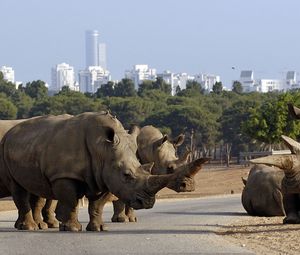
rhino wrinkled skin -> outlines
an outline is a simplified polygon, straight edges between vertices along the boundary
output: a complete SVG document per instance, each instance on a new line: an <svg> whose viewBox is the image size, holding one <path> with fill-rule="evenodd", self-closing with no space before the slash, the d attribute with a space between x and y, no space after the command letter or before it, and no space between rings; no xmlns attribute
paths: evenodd
<svg viewBox="0 0 300 255"><path fill-rule="evenodd" d="M281 186L283 197L283 201L284 209L286 216L283 221L283 223L288 224L300 224L299 210L300 212L300 144L296 141L289 137L282 135L282 139L285 144L290 150L292 154L282 155L273 155L250 160L251 163L258 164L264 164L277 167L284 172L284 176L282 180Z"/></svg>
<svg viewBox="0 0 300 255"><path fill-rule="evenodd" d="M150 125L141 128L137 138L137 154L139 159L142 164L154 162L151 172L158 175L177 172L182 170L195 168L194 174L187 176L181 176L181 180L175 183L170 183L167 187L177 192L189 192L195 190L195 185L193 176L201 169L201 165L207 161L207 159L199 159L188 164L188 160L190 153L188 150L181 158L176 157L177 147L181 145L184 140L184 135L180 133L175 139L170 139L167 135L163 135L160 130ZM112 222L121 222L128 221L133 222L137 221L133 209L126 205L120 200L113 201L114 209L114 214L112 218Z"/></svg>
<svg viewBox="0 0 300 255"><path fill-rule="evenodd" d="M284 216L283 200L281 190L281 183L284 176L283 171L278 168L264 165L256 165L251 168L248 176L247 181L244 182L245 186L242 192L242 205L249 215L254 216Z"/></svg>
<svg viewBox="0 0 300 255"><path fill-rule="evenodd" d="M78 199L85 195L89 200L89 209L90 221L87 227L88 230L100 231L103 223L98 217L99 213L98 209L99 198L109 191L133 208L137 209L153 207L155 200L155 193L170 183L176 183L179 176L188 172L186 170L179 173L159 176L150 174L152 164L141 165L136 156L136 134L129 134L118 120L107 112L99 113L85 113L74 117L70 116L45 116L22 122L7 132L1 142L1 161L0 174L5 185L12 195L18 210L20 222L19 229L36 230L38 226L33 219L29 201L29 193L49 199L58 199L58 204L56 211L56 216L61 221L60 230L65 231L81 231L81 225L78 221Z"/></svg>

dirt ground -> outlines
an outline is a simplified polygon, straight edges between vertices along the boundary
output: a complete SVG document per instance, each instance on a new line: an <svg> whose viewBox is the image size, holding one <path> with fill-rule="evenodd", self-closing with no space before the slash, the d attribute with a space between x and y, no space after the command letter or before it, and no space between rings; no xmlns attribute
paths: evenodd
<svg viewBox="0 0 300 255"><path fill-rule="evenodd" d="M261 217L241 216L239 220L228 226L220 226L220 227L216 234L223 235L226 239L258 254L300 254L300 225L283 225L282 222L283 217ZM204 169L196 175L196 188L194 192L188 193L177 193L165 188L157 194L158 198L173 198L196 197L224 194L241 194L243 187L241 177L246 177L251 167L236 166L236 165L229 168L211 165L206 165ZM13 210L16 208L11 200L0 200L0 211L7 210Z"/></svg>

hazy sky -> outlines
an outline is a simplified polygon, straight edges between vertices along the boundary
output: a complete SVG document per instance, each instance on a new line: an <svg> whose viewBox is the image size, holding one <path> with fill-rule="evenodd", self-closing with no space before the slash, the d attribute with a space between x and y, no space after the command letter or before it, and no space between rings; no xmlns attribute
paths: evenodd
<svg viewBox="0 0 300 255"><path fill-rule="evenodd" d="M300 71L300 0L148 0L83 0L0 0L0 66L4 65L14 67L16 80L25 82L40 79L50 83L50 69L55 65L64 62L74 66L76 71L85 68L85 30L94 29L100 31L100 41L107 44L107 66L115 80L124 77L124 71L131 68L134 64L146 64L160 72L167 70L174 72L186 72L192 75L201 72L219 74L224 85L231 88L231 81L239 78L240 70L254 70L255 78L282 78L287 70Z"/></svg>

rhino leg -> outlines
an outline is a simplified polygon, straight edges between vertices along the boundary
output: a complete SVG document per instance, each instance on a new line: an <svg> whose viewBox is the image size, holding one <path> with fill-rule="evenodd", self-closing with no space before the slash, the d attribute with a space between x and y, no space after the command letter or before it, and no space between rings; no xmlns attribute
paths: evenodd
<svg viewBox="0 0 300 255"><path fill-rule="evenodd" d="M55 200L47 199L45 205L42 210L42 213L44 221L46 222L49 228L57 228L59 227L59 223L55 216L55 211L57 204L57 200Z"/></svg>
<svg viewBox="0 0 300 255"><path fill-rule="evenodd" d="M296 194L284 194L283 197L283 202L286 215L286 216L283 221L284 224L298 224L300 223L300 219L298 215L299 205L298 206L299 200L298 195Z"/></svg>
<svg viewBox="0 0 300 255"><path fill-rule="evenodd" d="M88 207L88 209L90 220L86 228L87 231L105 231L107 230L105 226L102 218L103 210L104 206L109 199L113 196L110 192L106 192L102 193L100 198L96 197L88 197L89 202Z"/></svg>
<svg viewBox="0 0 300 255"><path fill-rule="evenodd" d="M30 196L30 203L32 211L34 221L35 221L39 228L40 229L47 229L48 227L47 223L43 221L42 214L42 209L44 206L46 202L46 199L39 197L36 196L32 194Z"/></svg>
<svg viewBox="0 0 300 255"><path fill-rule="evenodd" d="M18 219L16 223L15 222L15 227L20 230L37 230L39 229L38 225L34 221L30 205L29 198L30 194L18 184L14 181L12 181L11 184L11 191L14 202L18 210Z"/></svg>
<svg viewBox="0 0 300 255"><path fill-rule="evenodd" d="M59 228L60 231L73 231L73 232L82 230L82 226L78 221L78 199L80 192L79 188L80 188L79 184L77 181L69 179L60 179L55 181L52 185L53 194L58 200L57 206L55 211L58 220L61 221Z"/></svg>
<svg viewBox="0 0 300 255"><path fill-rule="evenodd" d="M129 221L129 220L125 212L125 205L121 200L117 199L118 200L113 201L113 205L114 213L111 219L112 222L124 222Z"/></svg>
<svg viewBox="0 0 300 255"><path fill-rule="evenodd" d="M137 222L137 216L136 218L134 210L133 208L126 205L125 208L125 213L128 218L129 222Z"/></svg>

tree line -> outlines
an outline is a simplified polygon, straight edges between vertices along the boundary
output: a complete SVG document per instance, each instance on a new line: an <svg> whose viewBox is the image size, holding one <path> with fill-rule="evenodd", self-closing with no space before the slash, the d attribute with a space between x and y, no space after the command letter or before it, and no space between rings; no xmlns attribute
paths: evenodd
<svg viewBox="0 0 300 255"><path fill-rule="evenodd" d="M30 81L24 86L15 87L13 83L5 81L0 71L0 119L18 119L51 114L53 115L66 114L76 115L83 112L107 110L111 111L123 124L127 128L134 124L139 126L150 125L157 127L164 133L175 136L182 132L186 135L185 144L190 147L195 154L216 157L216 153L222 153L227 161L233 156L237 156L242 151L267 150L281 148L280 137L282 133L295 139L300 136L300 124L288 115L287 104L291 103L300 107L300 92L296 90L288 92L250 93L242 93L241 85L237 82L233 83L233 91L224 91L221 82L215 84L211 93L206 91L196 81L189 81L185 89L176 88L176 96L171 96L171 86L159 78L155 81L144 81L139 87L138 91L134 90L134 83L128 79L123 79L118 83L109 82L98 89L96 93L84 93L72 91L67 87L63 87L58 93L50 93L42 80Z"/></svg>

